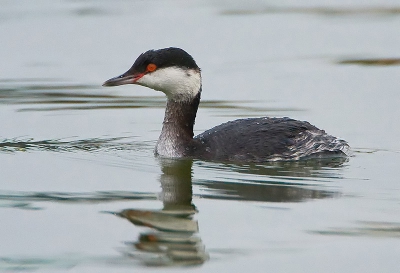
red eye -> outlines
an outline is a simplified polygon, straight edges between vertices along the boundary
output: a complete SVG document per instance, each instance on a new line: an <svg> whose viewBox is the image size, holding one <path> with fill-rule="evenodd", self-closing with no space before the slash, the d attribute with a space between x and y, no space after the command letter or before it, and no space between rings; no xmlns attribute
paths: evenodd
<svg viewBox="0 0 400 273"><path fill-rule="evenodd" d="M148 64L146 69L148 73L149 72L152 72L156 70L157 69L157 65L156 65L152 63L151 63L149 64Z"/></svg>

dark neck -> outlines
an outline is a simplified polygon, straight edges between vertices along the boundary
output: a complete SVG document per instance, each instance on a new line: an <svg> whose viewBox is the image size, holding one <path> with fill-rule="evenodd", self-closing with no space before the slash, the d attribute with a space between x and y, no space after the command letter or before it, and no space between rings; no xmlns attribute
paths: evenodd
<svg viewBox="0 0 400 273"><path fill-rule="evenodd" d="M181 157L186 155L186 150L193 138L193 129L198 108L200 100L201 88L198 93L191 101L176 101L172 99L168 99L161 133L157 144L156 151L159 155L170 157Z"/></svg>
<svg viewBox="0 0 400 273"><path fill-rule="evenodd" d="M163 130L173 130L182 135L181 137L192 139L193 137L193 129L198 108L200 100L200 92L190 101L176 101L169 99L167 103L163 125Z"/></svg>

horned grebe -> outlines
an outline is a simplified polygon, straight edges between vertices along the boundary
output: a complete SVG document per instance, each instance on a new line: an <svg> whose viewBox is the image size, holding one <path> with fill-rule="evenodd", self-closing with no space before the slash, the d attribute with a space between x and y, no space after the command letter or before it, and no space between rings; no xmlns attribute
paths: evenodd
<svg viewBox="0 0 400 273"><path fill-rule="evenodd" d="M346 156L349 146L346 141L335 138L307 122L295 120L288 118L271 118L267 117L240 119L221 124L208 130L193 138L193 127L200 100L202 87L200 70L192 56L182 49L172 47L158 50L150 50L140 55L129 70L120 76L112 78L106 81L102 86L115 86L127 84L135 84L145 86L155 90L164 92L167 97L167 104L161 133L155 148L155 154L162 157L177 158L192 158L205 160L243 162L260 162L282 160L295 160L319 157L334 156Z"/></svg>

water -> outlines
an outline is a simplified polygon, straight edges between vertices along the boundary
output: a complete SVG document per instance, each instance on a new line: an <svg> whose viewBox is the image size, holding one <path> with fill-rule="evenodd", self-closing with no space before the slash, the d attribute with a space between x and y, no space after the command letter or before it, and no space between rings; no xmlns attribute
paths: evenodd
<svg viewBox="0 0 400 273"><path fill-rule="evenodd" d="M355 2L351 3L289 2L272 4L263 2L191 1L44 1L39 2L23 1L0 1L0 114L0 270L8 272L30 271L43 272L117 272L178 270L210 272L266 272L397 272L400 267L400 203L399 82L400 11L395 1ZM252 165L225 164L197 161L167 161L154 158L153 149L161 127L165 102L162 94L137 86L125 86L111 89L101 87L102 82L127 70L139 53L148 49L168 46L182 47L194 56L203 73L203 94L195 129L198 133L226 121L242 117L285 116L308 121L334 135L347 140L353 148L353 156L346 160L314 161Z"/></svg>

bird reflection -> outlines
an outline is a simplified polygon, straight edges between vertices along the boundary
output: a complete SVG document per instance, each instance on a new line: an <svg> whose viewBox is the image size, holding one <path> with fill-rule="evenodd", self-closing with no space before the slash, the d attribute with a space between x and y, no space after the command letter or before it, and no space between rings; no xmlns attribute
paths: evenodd
<svg viewBox="0 0 400 273"><path fill-rule="evenodd" d="M149 266L199 265L208 260L208 255L200 237L197 221L192 218L197 212L196 208L192 201L192 160L176 159L159 159L161 170L160 180L162 191L159 196L163 203L163 208L159 210L127 209L116 214L137 226L150 227L150 231L141 232L136 242L127 243L129 255ZM201 194L200 197L214 199L224 199L269 202L298 202L311 199L330 198L337 196L339 192L322 190L313 188L316 178L325 177L331 177L334 173L338 174L337 170L346 161L323 161L319 160L290 163L273 163L265 165L253 166L225 165L217 163L200 163L201 167L211 169L222 169L227 168L236 174L243 173L261 177L265 181L254 181L248 180L240 182L218 181L214 179L206 180L195 180L195 184L212 190L214 194ZM275 178L275 182L267 181L271 178Z"/></svg>
<svg viewBox="0 0 400 273"><path fill-rule="evenodd" d="M218 179L201 179L194 181L195 185L199 185L209 191L201 194L201 198L214 199L235 200L269 202L300 202L312 199L334 198L340 196L340 192L332 189L327 189L323 186L325 181L331 181L332 178L337 179L341 179L339 170L348 159L344 158L329 158L327 159L316 159L300 161L284 162L272 162L256 165L221 164L206 162L195 162L202 168L223 172L227 170L234 175L230 178Z"/></svg>
<svg viewBox="0 0 400 273"><path fill-rule="evenodd" d="M205 248L198 233L199 232L197 220L193 220L193 215L198 212L192 202L192 160L159 159L162 172L160 179L162 191L159 198L163 201L163 209L157 210L128 209L121 212L117 215L127 219L135 225L150 227L151 231L141 233L137 241L133 243L129 243L130 249L129 254L138 259L146 265L155 265L159 266L174 265L195 265L204 263L208 258Z"/></svg>

